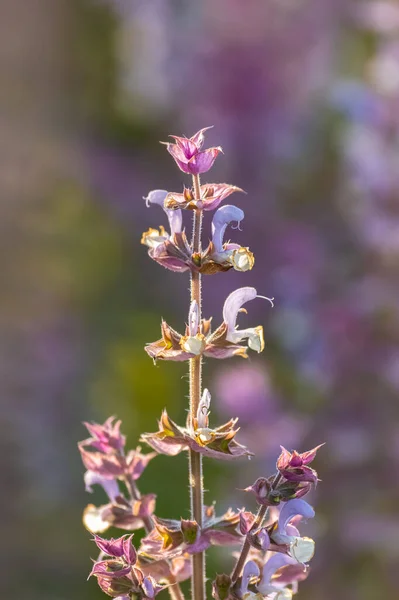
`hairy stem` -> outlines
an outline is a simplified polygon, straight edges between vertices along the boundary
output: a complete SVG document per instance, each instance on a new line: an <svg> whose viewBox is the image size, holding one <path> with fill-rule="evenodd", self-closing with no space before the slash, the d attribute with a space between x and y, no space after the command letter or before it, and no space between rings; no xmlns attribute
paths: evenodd
<svg viewBox="0 0 399 600"><path fill-rule="evenodd" d="M189 449L189 477L191 512L191 518L196 521L202 528L203 514L203 488L202 455ZM196 416L201 395L202 358L198 356L190 360L190 416L192 425ZM205 600L205 553L193 554L192 561L192 600ZM194 213L193 224L192 249L193 254L201 252L201 241L202 211L197 209ZM191 272L191 301L197 301L199 316L201 320L201 275L197 272ZM193 175L194 194L196 199L200 199L200 180L198 175Z"/></svg>
<svg viewBox="0 0 399 600"><path fill-rule="evenodd" d="M247 534L238 559L231 577L233 584L241 574L243 568L249 552L250 548L249 536ZM254 522L251 528L249 533L251 533L260 527L266 515L268 507L266 506L261 506L259 509Z"/></svg>
<svg viewBox="0 0 399 600"><path fill-rule="evenodd" d="M235 567L231 576L232 583L235 583L239 576L240 576L248 555L250 548L249 535L255 531L260 528L268 512L268 506L262 505L259 509L254 522L249 532L246 537L239 556L236 563ZM280 473L277 473L275 477L271 486L271 489L275 489L281 478Z"/></svg>

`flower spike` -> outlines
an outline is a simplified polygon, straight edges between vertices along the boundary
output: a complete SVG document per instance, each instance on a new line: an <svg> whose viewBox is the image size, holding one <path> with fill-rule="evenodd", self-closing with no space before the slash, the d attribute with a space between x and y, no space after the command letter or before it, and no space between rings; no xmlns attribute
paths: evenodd
<svg viewBox="0 0 399 600"><path fill-rule="evenodd" d="M241 273L254 268L254 256L250 250L228 239L227 229L239 230L245 211L234 205L221 205L232 193L243 190L231 184L201 184L199 175L210 170L222 149L218 147L204 148L206 127L189 137L172 135L166 146L180 170L192 176L192 184L178 194L160 189L153 190L144 198L147 207L160 206L168 220L168 225L144 232L141 240L151 259L170 271L190 274L190 304L185 327L180 333L161 320L161 338L145 345L145 351L153 360L190 361L190 403L185 426L177 425L163 409L156 432L142 434L140 439L154 451L143 455L140 448L126 450L126 437L120 433L121 422L112 417L103 424L85 423L91 437L77 444L86 470L84 477L86 491L92 493L94 486L101 486L107 497L106 504L99 506L88 504L83 515L83 523L91 534L100 554L91 571L102 591L115 600L153 600L160 591L168 589L171 599L185 598L178 584L191 577L193 600L204 600L206 588L205 552L212 546L241 546L231 574L221 573L212 581L212 597L216 600L292 600L300 582L308 576L308 563L314 555L315 542L298 531L301 519L314 518L313 507L302 499L317 483L317 473L310 466L320 446L304 453L290 452L283 447L277 462L277 472L271 475L264 474L243 491L252 493L259 509L253 512L244 507L237 511L230 509L218 517L214 505L203 506L204 484L202 474L202 456L227 461L254 455L238 441L238 418L232 418L218 427L211 422L211 393L202 387L202 358L226 359L237 356L248 358L248 349L261 353L265 347L262 325L240 329L237 320L240 312L246 313L245 304L257 298L265 299L273 306L273 299L258 294L254 287L247 286L234 290L224 301L222 322L214 329L212 318L202 318L201 275L210 275L233 269ZM153 493L142 494L137 482L148 464L157 453L172 457L182 452L189 453L190 514L178 519L162 518L155 512L157 496ZM203 243L203 211L214 211L207 245ZM192 210L192 237L188 240L183 224L182 210ZM122 529L125 535L108 539L100 537L109 527ZM139 547L135 547L130 532L144 528Z"/></svg>

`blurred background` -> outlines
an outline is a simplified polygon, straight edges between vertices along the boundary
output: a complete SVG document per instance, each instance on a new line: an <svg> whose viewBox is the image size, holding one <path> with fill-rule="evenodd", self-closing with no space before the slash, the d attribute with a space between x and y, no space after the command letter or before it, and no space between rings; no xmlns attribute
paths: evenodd
<svg viewBox="0 0 399 600"><path fill-rule="evenodd" d="M205 462L206 502L217 500L218 510L254 505L239 489L272 472L280 443L303 451L325 441L315 464L322 480L312 500L318 513L308 529L318 542L310 578L300 586L299 599L366 600L396 595L399 552L399 413L398 402L399 376L399 4L393 0L204 0L190 3L179 0L2 0L0 24L0 190L1 196L0 277L1 467L0 526L3 551L0 569L2 596L30 600L95 600L104 597L94 581L86 582L94 547L80 521L85 504L105 501L100 491L93 496L85 494L76 442L86 436L81 420L104 421L111 413L123 419L129 445L133 448L141 431L152 431L164 405L175 420L184 419L187 403L186 366L169 362L154 366L143 350L144 343L158 339L161 314L175 329L182 329L188 306L188 277L165 271L149 259L140 243L141 231L167 223L159 208L147 209L142 198L154 187L180 192L185 178L160 143L170 133L191 135L204 126L215 125L207 135L207 145L223 145L224 152L205 181L234 183L248 191L231 199L246 211L242 231L232 231L231 238L255 252L255 269L245 274L230 273L204 279L204 310L218 324L225 296L240 285L255 285L260 293L275 297L275 309L260 301L251 304L241 323L265 326L266 349L263 355L206 364L205 383L212 392L214 422L232 416L241 417L242 437L256 453L256 460L228 465ZM186 457L154 459L140 482L143 492L158 492L157 515L164 517L187 517ZM226 552L211 551L208 574L230 568Z"/></svg>

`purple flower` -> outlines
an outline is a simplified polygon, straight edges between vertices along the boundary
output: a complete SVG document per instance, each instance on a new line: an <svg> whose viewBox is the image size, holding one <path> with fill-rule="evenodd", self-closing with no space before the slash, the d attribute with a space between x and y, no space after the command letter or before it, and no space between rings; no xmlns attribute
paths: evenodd
<svg viewBox="0 0 399 600"><path fill-rule="evenodd" d="M215 214L212 225L213 239L205 250L200 253L193 254L185 233L182 229L182 217L180 209L173 210L164 206L169 206L167 198L169 194L164 190L152 190L146 199L147 205L156 204L162 206L169 219L170 229L170 235L161 225L160 229L149 228L142 236L141 243L149 248L148 253L151 258L163 266L175 272L198 271L204 274L212 274L233 268L238 271L246 271L252 268L254 263L254 256L248 249L232 243L223 244L223 236L228 224L233 221L241 221L244 217L243 211L233 206L226 206L219 209ZM187 196L186 190L182 196Z"/></svg>
<svg viewBox="0 0 399 600"><path fill-rule="evenodd" d="M298 562L303 563L307 563L314 555L315 544L313 540L309 538L300 536L299 532L295 526L291 524L293 520L313 518L315 514L313 508L305 501L301 499L293 499L285 503L282 508L278 519L277 526L271 529L270 535L273 542L279 545L287 545L289 554Z"/></svg>
<svg viewBox="0 0 399 600"><path fill-rule="evenodd" d="M169 221L170 233L166 232L163 226L158 229L151 228L144 232L141 239L141 243L149 248L148 253L151 258L166 268L176 272L183 272L190 269L191 259L191 250L184 232L182 232L182 217L181 210L172 210L164 207L164 203L168 192L164 190L153 190L148 195L146 199L147 206L154 204L161 206L165 212Z"/></svg>
<svg viewBox="0 0 399 600"><path fill-rule="evenodd" d="M85 445L90 445L94 448L106 454L111 454L117 451L121 451L124 447L127 439L120 432L121 421L119 420L115 422L115 417L109 417L103 425L95 423L89 423L85 422L84 424L92 437L85 441Z"/></svg>
<svg viewBox="0 0 399 600"><path fill-rule="evenodd" d="M241 579L240 592L240 596L245 599L245 596L248 592L248 587L251 582L255 579L259 579L260 571L258 565L252 560L247 561L244 567Z"/></svg>
<svg viewBox="0 0 399 600"><path fill-rule="evenodd" d="M212 223L212 241L210 247L207 251L212 260L223 265L231 265L235 270L244 272L252 269L254 262L254 257L249 248L241 247L237 244L231 243L224 243L223 240L225 231L228 225L233 222L237 222L239 228L240 223L244 218L244 212L236 206L231 205L227 205L218 209L215 213Z"/></svg>
<svg viewBox="0 0 399 600"><path fill-rule="evenodd" d="M202 151L202 147L204 142L204 132L211 127L207 127L202 129L190 138L176 136L170 135L176 143L166 143L167 149L174 159L178 167L185 173L193 175L197 175L208 171L212 166L217 156L223 150L219 147L213 147Z"/></svg>
<svg viewBox="0 0 399 600"><path fill-rule="evenodd" d="M323 443L313 449L303 453L299 453L296 451L290 452L282 446L281 447L282 451L277 461L277 468L283 477L287 480L293 482L308 482L316 484L318 479L316 471L309 467L307 465L313 461L319 448L323 446Z"/></svg>
<svg viewBox="0 0 399 600"><path fill-rule="evenodd" d="M149 517L153 514L155 507L155 494L142 495L140 499L129 502L120 495L111 503L97 507L91 504L88 505L84 511L83 518L83 523L88 530L93 533L102 533L112 526L116 527L129 531L137 530L144 526L143 520Z"/></svg>
<svg viewBox="0 0 399 600"><path fill-rule="evenodd" d="M159 359L163 360L182 361L188 360L202 354L209 357L224 359L234 356L241 356L247 359L247 347L259 353L264 349L263 328L259 326L243 330L236 330L236 321L238 313L244 303L257 297L264 298L263 296L258 296L255 288L245 287L237 290L229 295L225 302L223 310L223 323L212 333L210 327L210 320L202 320L198 327L198 331L195 336L191 312L196 309L192 304L188 321L190 325L186 330L187 335L183 336L171 328L164 320L161 325L162 338L146 345L145 350L154 361ZM247 340L247 346L240 345ZM272 299L265 298L273 305Z"/></svg>
<svg viewBox="0 0 399 600"><path fill-rule="evenodd" d="M115 499L119 495L119 491L116 479L128 476L138 479L149 462L156 455L152 454L142 455L139 449L130 451L125 458L124 451L125 437L120 434L120 420L114 426L110 417L104 425L92 424L84 424L95 437L89 438L78 443L78 447L84 464L87 470L85 477L86 490L91 492L91 485L98 484L102 486L111 500ZM92 451L93 447L97 451Z"/></svg>
<svg viewBox="0 0 399 600"><path fill-rule="evenodd" d="M132 542L133 535L125 535L119 538L114 538L106 539L99 536L95 535L93 539L99 549L106 555L116 558L123 558L128 565L134 565L137 561L137 554Z"/></svg>
<svg viewBox="0 0 399 600"><path fill-rule="evenodd" d="M257 503L262 506L272 506L280 503L281 499L281 495L279 493L272 489L271 480L261 477L255 481L253 485L248 487L244 489L244 491L253 493L255 495Z"/></svg>
<svg viewBox="0 0 399 600"><path fill-rule="evenodd" d="M266 299L273 305L273 298L266 298L262 296L258 296L256 289L252 287L244 287L236 290L229 295L225 302L223 309L223 317L224 323L227 327L226 339L230 342L234 344L238 343L246 339L248 340L248 347L259 353L264 350L263 327L258 327L242 330L236 329L236 323L238 314L245 303L258 297Z"/></svg>
<svg viewBox="0 0 399 600"><path fill-rule="evenodd" d="M135 548L132 543L132 536L125 536L115 539L105 539L95 536L94 540L98 548L106 555L113 557L110 559L102 559L95 562L92 570L89 576L96 576L99 585L104 592L113 597L130 598L132 593L135 597L152 599L162 589L150 575L145 576L139 567L137 567L137 553Z"/></svg>
<svg viewBox="0 0 399 600"><path fill-rule="evenodd" d="M256 588L264 597L275 593L278 600L291 600L292 594L290 590L286 588L284 584L272 582L273 575L280 569L285 566L295 564L295 560L288 555L280 554L275 554L269 558L263 566L261 579Z"/></svg>
<svg viewBox="0 0 399 600"><path fill-rule="evenodd" d="M87 492L91 493L93 492L92 487L94 485L101 485L111 501L114 501L120 494L118 482L114 479L109 479L101 476L93 471L86 471L84 476L85 488Z"/></svg>

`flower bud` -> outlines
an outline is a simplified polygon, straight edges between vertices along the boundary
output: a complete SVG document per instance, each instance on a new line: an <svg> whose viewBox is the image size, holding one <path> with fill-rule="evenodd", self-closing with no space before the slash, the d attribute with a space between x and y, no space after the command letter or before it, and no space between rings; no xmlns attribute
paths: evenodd
<svg viewBox="0 0 399 600"><path fill-rule="evenodd" d="M218 574L212 584L212 595L215 600L225 600L229 597L231 585L231 579L228 575L222 574Z"/></svg>
<svg viewBox="0 0 399 600"><path fill-rule="evenodd" d="M198 304L195 299L193 300L190 306L188 324L189 336L193 336L197 335L198 331L199 323L199 309Z"/></svg>
<svg viewBox="0 0 399 600"><path fill-rule="evenodd" d="M181 529L183 536L184 542L190 545L194 543L198 538L200 534L200 529L198 523L189 520L181 519Z"/></svg>

